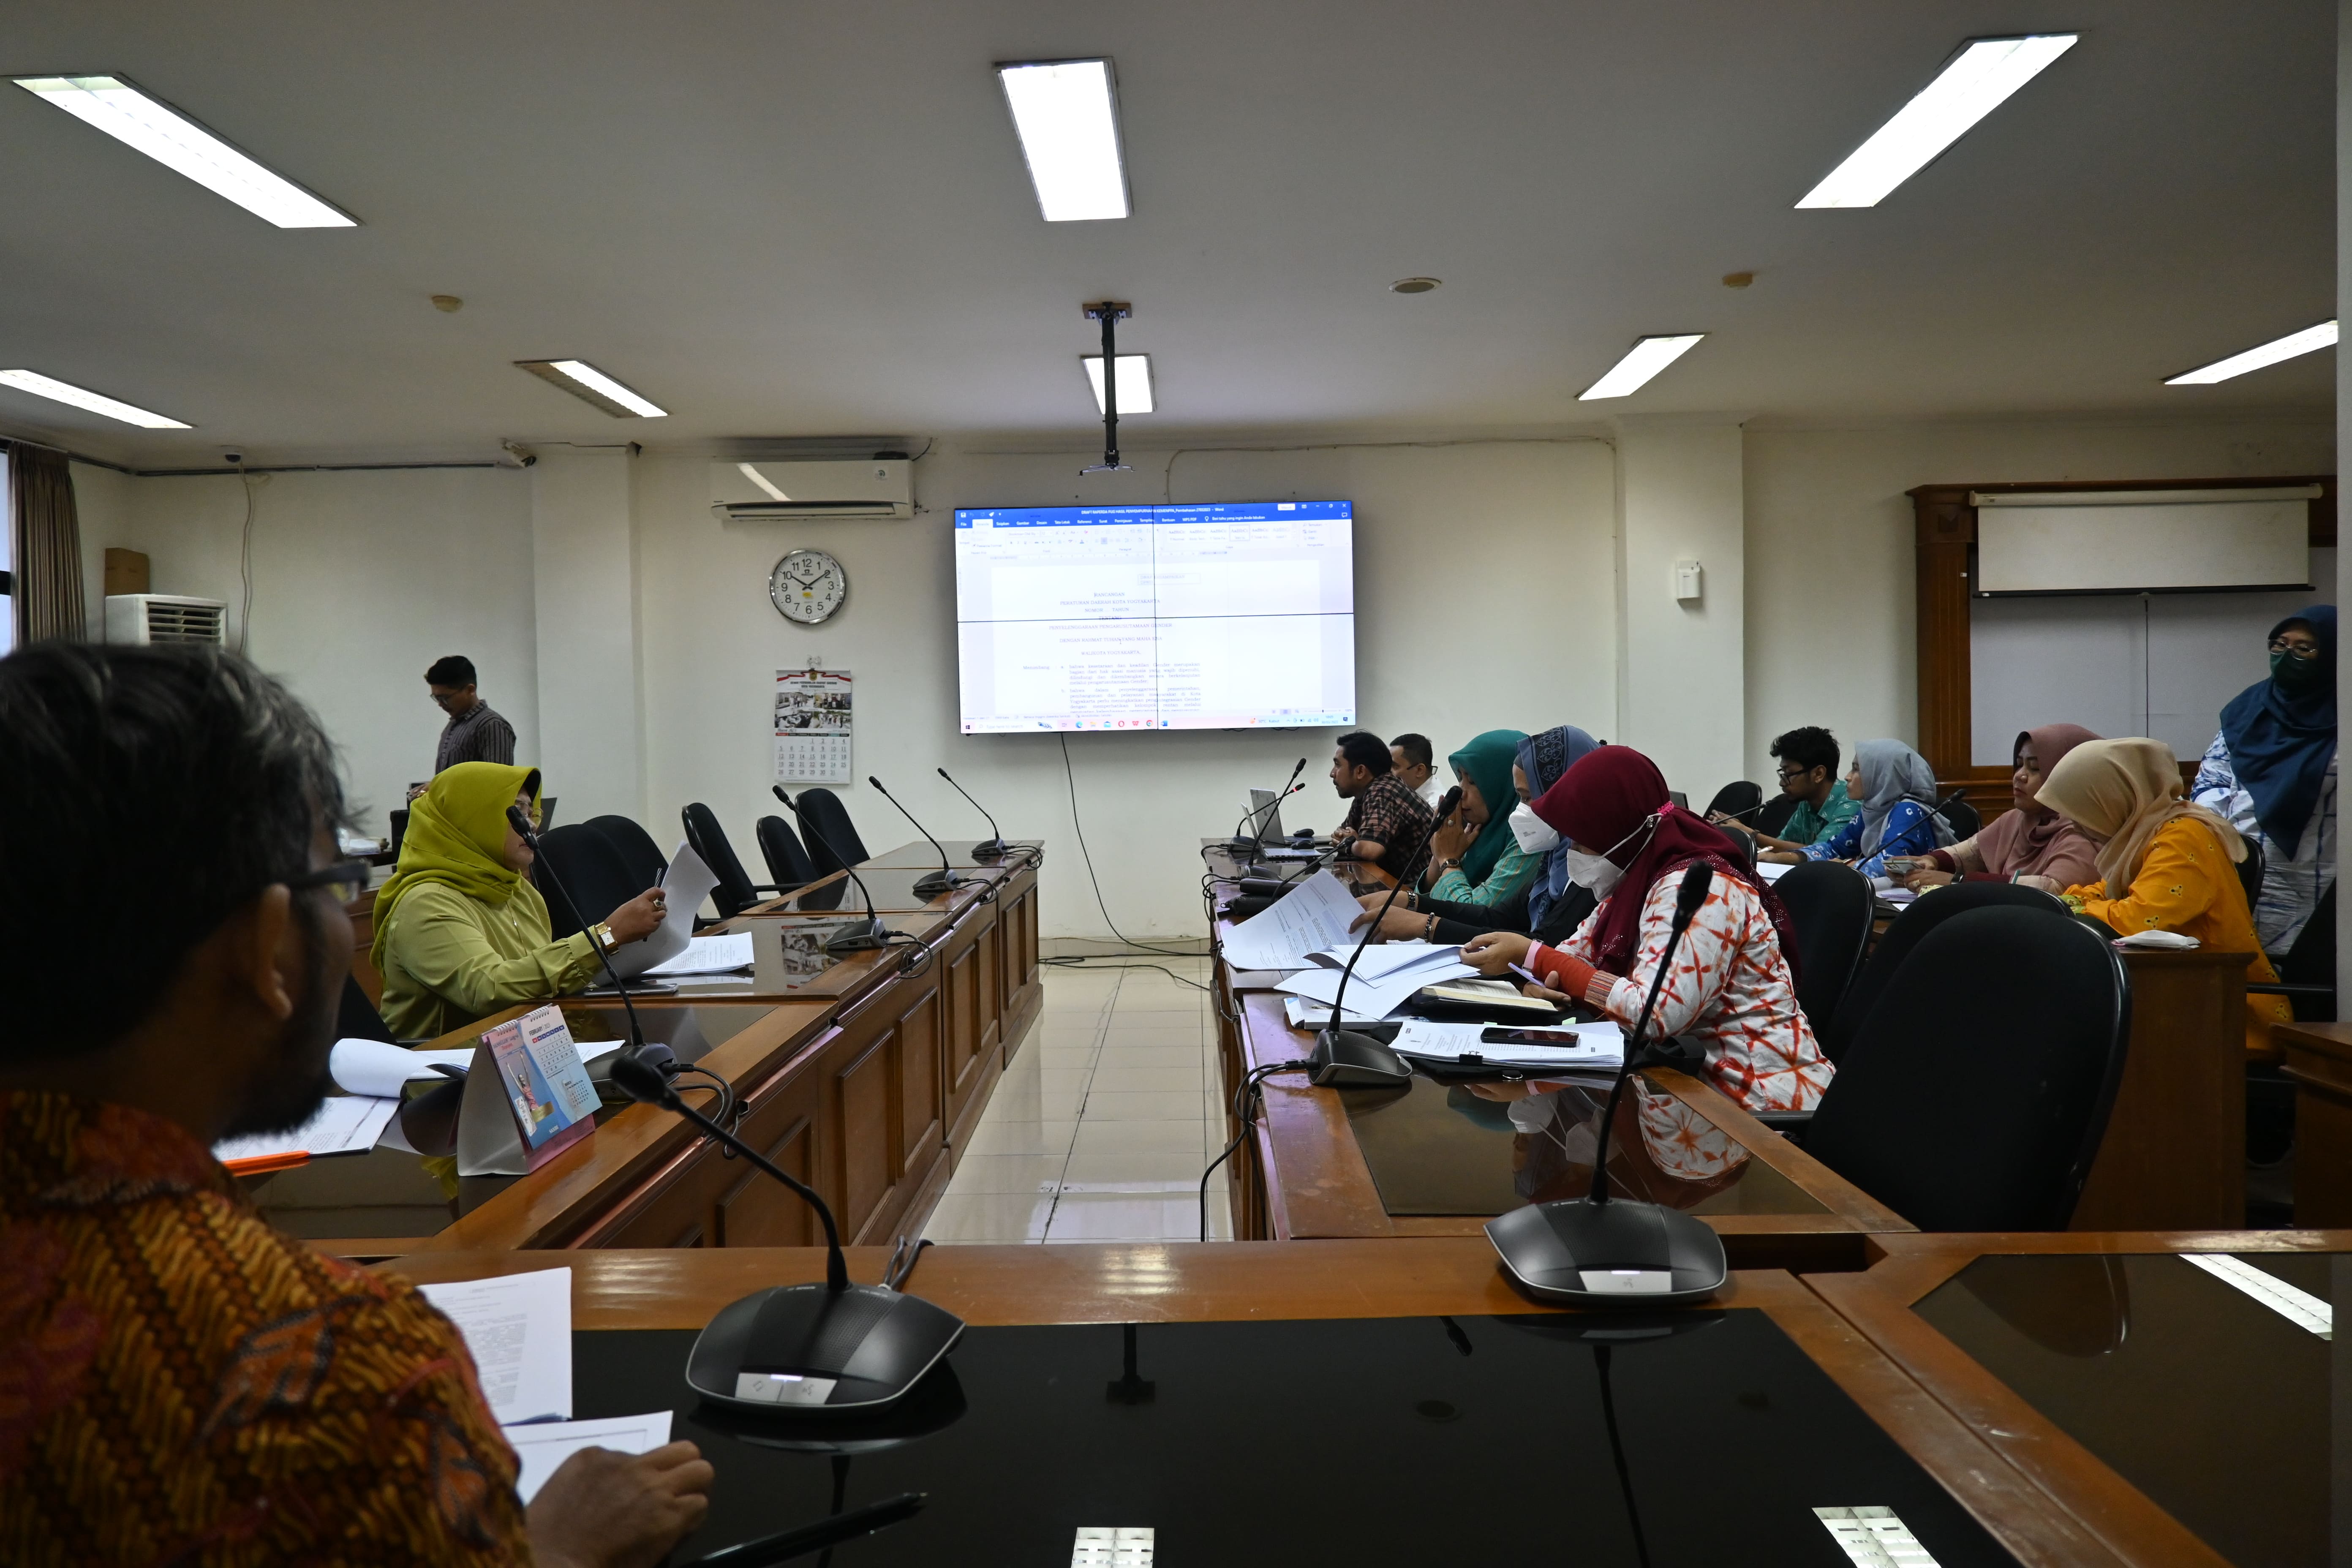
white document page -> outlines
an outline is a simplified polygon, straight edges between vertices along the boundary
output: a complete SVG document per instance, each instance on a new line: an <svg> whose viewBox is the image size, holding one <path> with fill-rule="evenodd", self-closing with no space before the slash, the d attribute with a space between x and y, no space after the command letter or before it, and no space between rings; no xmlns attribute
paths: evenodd
<svg viewBox="0 0 2352 1568"><path fill-rule="evenodd" d="M213 1146L214 1156L224 1163L302 1151L315 1157L367 1152L375 1146L399 1104L395 1099L346 1095L330 1097L310 1121L294 1131L230 1139Z"/></svg>
<svg viewBox="0 0 2352 1568"><path fill-rule="evenodd" d="M1769 884L1776 881L1789 871L1795 869L1794 866L1759 860L1753 868L1765 883Z"/></svg>
<svg viewBox="0 0 2352 1568"><path fill-rule="evenodd" d="M503 1429L520 1461L517 1487L522 1500L527 1506L561 1464L574 1453L594 1447L628 1454L644 1454L668 1443L674 1412L666 1409L641 1415L509 1426Z"/></svg>
<svg viewBox="0 0 2352 1568"><path fill-rule="evenodd" d="M331 1051L330 1072L338 1087L347 1094L397 1099L407 1080L443 1078L435 1068L445 1065L463 1070L468 1067L474 1055L473 1047L433 1050L413 1050L383 1041L352 1038L337 1041Z"/></svg>
<svg viewBox="0 0 2352 1568"><path fill-rule="evenodd" d="M1224 959L1238 969L1297 971L1307 966L1308 953L1349 943L1354 938L1349 925L1363 910L1337 876L1326 868L1307 879L1275 904L1231 929L1223 943Z"/></svg>
<svg viewBox="0 0 2352 1568"><path fill-rule="evenodd" d="M1381 942L1366 947L1355 963L1354 974L1358 981L1396 976L1407 971L1441 966L1460 967L1459 946L1415 942ZM1310 958L1334 970L1344 970L1354 952L1352 945L1339 950L1311 954Z"/></svg>
<svg viewBox="0 0 2352 1568"><path fill-rule="evenodd" d="M1613 1021L1551 1027L1542 1032L1566 1037L1574 1043L1557 1045L1487 1044L1481 1037L1493 1025L1410 1019L1402 1022L1392 1047L1401 1055L1451 1062L1466 1054L1477 1056L1490 1065L1531 1068L1577 1068L1614 1073L1623 1063L1622 1029Z"/></svg>
<svg viewBox="0 0 2352 1568"><path fill-rule="evenodd" d="M1392 975L1370 980L1360 971L1348 980L1344 1006L1350 1013L1360 1010L1381 1018L1388 1017L1424 986L1476 973L1465 965L1451 963L1412 968ZM1291 974L1276 989L1328 1005L1335 999L1341 978L1340 972L1317 968Z"/></svg>
<svg viewBox="0 0 2352 1568"><path fill-rule="evenodd" d="M571 1270L568 1267L479 1279L419 1285L418 1290L457 1326L476 1363L478 1380L492 1415L500 1425L569 1418L572 1409Z"/></svg>
<svg viewBox="0 0 2352 1568"><path fill-rule="evenodd" d="M677 976L722 973L753 967L755 959L752 936L749 931L692 937L687 952L642 972L650 976Z"/></svg>
<svg viewBox="0 0 2352 1568"><path fill-rule="evenodd" d="M667 897L667 911L663 924L645 939L617 946L610 955L614 968L624 979L634 978L689 951L694 916L717 885L717 878L687 843L679 843L660 882Z"/></svg>
<svg viewBox="0 0 2352 1568"><path fill-rule="evenodd" d="M1286 994L1283 999L1286 1020L1293 1027L1320 1030L1330 1023L1331 1009L1328 1004L1318 1004L1301 996ZM1374 1024L1385 1021L1381 1016L1360 1011L1354 988L1351 984L1348 1002L1341 1009L1340 1023L1344 1026Z"/></svg>

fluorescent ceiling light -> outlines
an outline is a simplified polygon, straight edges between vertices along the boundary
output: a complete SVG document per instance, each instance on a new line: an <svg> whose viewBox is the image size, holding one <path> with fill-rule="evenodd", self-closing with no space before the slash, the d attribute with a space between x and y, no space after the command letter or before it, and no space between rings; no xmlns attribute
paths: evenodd
<svg viewBox="0 0 2352 1568"><path fill-rule="evenodd" d="M16 84L281 228L355 226L356 220L265 166L184 114L117 75L18 77Z"/></svg>
<svg viewBox="0 0 2352 1568"><path fill-rule="evenodd" d="M2077 35L2059 34L1971 41L1937 78L1795 205L1799 209L1873 207L2076 43Z"/></svg>
<svg viewBox="0 0 2352 1568"><path fill-rule="evenodd" d="M2238 376L2276 363L2336 344L2338 339L2337 322L2332 320L2167 380L2167 385L2209 384Z"/></svg>
<svg viewBox="0 0 2352 1568"><path fill-rule="evenodd" d="M0 370L0 384L71 405L145 428L191 428L186 423L153 413L26 369Z"/></svg>
<svg viewBox="0 0 2352 1568"><path fill-rule="evenodd" d="M516 362L517 366L586 401L615 417L667 417L667 411L585 362L574 359L538 362Z"/></svg>
<svg viewBox="0 0 2352 1568"><path fill-rule="evenodd" d="M1118 354L1117 375L1120 416L1148 414L1154 412L1153 390L1149 354ZM1102 355L1083 356L1085 367L1099 412L1106 412Z"/></svg>
<svg viewBox="0 0 2352 1568"><path fill-rule="evenodd" d="M1703 339L1706 333L1645 336L1595 384L1580 395L1580 402L1629 396Z"/></svg>
<svg viewBox="0 0 2352 1568"><path fill-rule="evenodd" d="M1121 219L1130 216L1110 60L1097 58L1037 63L1001 64L997 68L1044 217L1047 222Z"/></svg>

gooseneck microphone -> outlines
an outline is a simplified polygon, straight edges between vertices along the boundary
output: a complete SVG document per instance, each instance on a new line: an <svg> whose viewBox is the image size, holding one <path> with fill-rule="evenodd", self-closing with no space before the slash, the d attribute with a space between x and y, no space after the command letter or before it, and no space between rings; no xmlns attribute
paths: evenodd
<svg viewBox="0 0 2352 1568"><path fill-rule="evenodd" d="M736 1408L830 1414L869 1413L900 1398L949 1352L964 1330L963 1321L926 1300L884 1287L851 1283L835 1215L822 1195L682 1100L659 1073L645 1063L625 1059L612 1068L612 1080L634 1099L672 1111L789 1188L816 1212L827 1242L826 1282L771 1288L729 1304L703 1330L689 1355L686 1381L699 1395Z"/></svg>
<svg viewBox="0 0 2352 1568"><path fill-rule="evenodd" d="M1285 784L1265 805L1250 808L1238 821L1228 848L1234 855L1250 855L1258 847L1257 840L1273 812L1282 800L1304 787L1297 782L1308 760L1303 756L1297 762Z"/></svg>
<svg viewBox="0 0 2352 1568"><path fill-rule="evenodd" d="M914 882L913 890L917 896L927 900L945 894L966 883L966 879L958 878L953 872L950 860L942 846L881 784L877 776L869 774L868 783L906 816L941 856L942 867L938 872L927 874Z"/></svg>
<svg viewBox="0 0 2352 1568"><path fill-rule="evenodd" d="M976 860L992 860L1003 858L1013 847L1002 838L1001 830L986 809L947 773L943 766L935 770L988 820L992 830L992 838L973 846L971 852Z"/></svg>
<svg viewBox="0 0 2352 1568"><path fill-rule="evenodd" d="M863 923L844 928L827 940L824 950L830 953L880 950L890 945L891 933L877 916L868 889L848 859L811 823L800 805L779 784L771 787L775 797L792 812L804 832L824 846L859 890L866 903L866 914Z"/></svg>
<svg viewBox="0 0 2352 1568"><path fill-rule="evenodd" d="M1377 912L1372 915L1340 975L1327 1026L1319 1033L1310 1058L1310 1082L1323 1087L1384 1087L1405 1082L1411 1078L1411 1068L1390 1047L1362 1033L1341 1029L1341 1004L1354 967L1409 878L1399 876ZM1458 785L1450 788L1441 801L1419 851L1401 864L1408 868L1421 862L1439 826L1457 809L1465 791Z"/></svg>
<svg viewBox="0 0 2352 1568"><path fill-rule="evenodd" d="M613 965L608 948L597 941L558 873L541 854L540 837L521 806L510 805L506 811L508 824L534 853L535 868L546 869L548 879L562 899L570 916L587 937L625 1005L630 1036L622 1055L630 1058L641 1058L647 1048L627 985Z"/></svg>
<svg viewBox="0 0 2352 1568"><path fill-rule="evenodd" d="M1729 1272L1721 1239L1710 1226L1686 1213L1660 1205L1610 1197L1606 1167L1613 1122L1627 1085L1639 1067L1643 1040L1681 939L1707 896L1713 872L1706 861L1696 861L1682 875L1669 932L1641 1014L1626 1039L1624 1056L1598 1130L1591 1187L1586 1198L1560 1200L1517 1209L1487 1223L1484 1228L1513 1279L1538 1299L1587 1305L1653 1305L1705 1298L1721 1288ZM1641 897L1647 891L1622 887L1614 896Z"/></svg>

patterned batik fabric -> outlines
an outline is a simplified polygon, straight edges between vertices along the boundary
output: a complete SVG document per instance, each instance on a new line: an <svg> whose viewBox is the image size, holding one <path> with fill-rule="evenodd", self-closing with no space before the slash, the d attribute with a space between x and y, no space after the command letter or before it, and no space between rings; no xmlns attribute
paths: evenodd
<svg viewBox="0 0 2352 1568"><path fill-rule="evenodd" d="M261 1221L205 1148L179 1125L132 1109L49 1093L0 1092L0 1561L22 1568L110 1563L521 1564L530 1561L513 1454L488 1412L459 1331L408 1285L317 1254Z"/></svg>
<svg viewBox="0 0 2352 1568"><path fill-rule="evenodd" d="M1352 801L1339 835L1381 843L1384 847L1381 867L1402 880L1418 875L1423 862L1422 847L1433 822L1433 809L1392 774L1381 774ZM1399 865L1409 857L1410 864Z"/></svg>

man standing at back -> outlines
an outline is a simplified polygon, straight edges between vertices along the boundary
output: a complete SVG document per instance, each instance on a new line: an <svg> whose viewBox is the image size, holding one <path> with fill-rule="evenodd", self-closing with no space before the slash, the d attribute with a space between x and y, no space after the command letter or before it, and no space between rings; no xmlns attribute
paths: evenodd
<svg viewBox="0 0 2352 1568"><path fill-rule="evenodd" d="M474 761L513 766L517 736L509 723L478 696L476 668L467 657L452 655L438 658L425 673L431 699L449 717L436 747L436 774L458 763Z"/></svg>
<svg viewBox="0 0 2352 1568"><path fill-rule="evenodd" d="M485 1405L464 1339L409 1283L324 1256L265 1223L209 1151L224 1138L297 1129L320 1108L354 938L343 906L366 870L334 855L343 803L329 741L302 704L239 658L215 649L42 644L0 660L0 885L45 893L0 900L0 945L40 980L0 1010L0 1563L49 1568L103 1563L651 1566L704 1518L711 1470L690 1442L633 1457L591 1449L561 1465L526 1510L516 1490L517 1459ZM124 895L148 869L143 846L161 837L176 847L171 910Z"/></svg>

